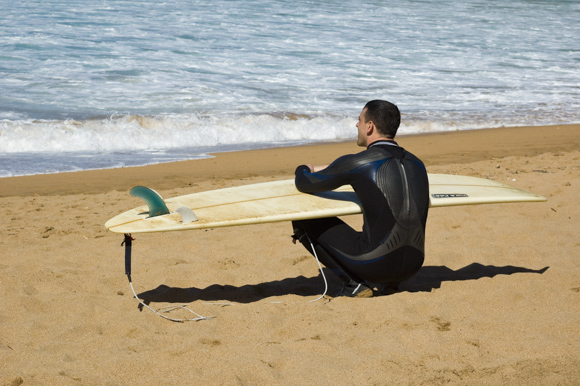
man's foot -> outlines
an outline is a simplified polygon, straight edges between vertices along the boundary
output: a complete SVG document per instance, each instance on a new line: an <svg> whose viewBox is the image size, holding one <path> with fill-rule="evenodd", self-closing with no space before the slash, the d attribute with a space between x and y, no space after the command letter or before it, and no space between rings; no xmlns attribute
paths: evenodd
<svg viewBox="0 0 580 386"><path fill-rule="evenodd" d="M373 296L373 290L364 284L355 282L354 280L350 280L349 282L345 283L342 289L337 296L343 296L361 298L369 298Z"/></svg>
<svg viewBox="0 0 580 386"><path fill-rule="evenodd" d="M391 295L396 293L399 292L398 284L396 283L394 284L385 284L380 291L381 295Z"/></svg>

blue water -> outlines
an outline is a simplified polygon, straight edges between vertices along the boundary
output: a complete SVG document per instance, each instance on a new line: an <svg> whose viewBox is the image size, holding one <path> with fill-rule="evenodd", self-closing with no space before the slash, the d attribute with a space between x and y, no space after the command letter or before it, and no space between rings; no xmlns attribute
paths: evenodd
<svg viewBox="0 0 580 386"><path fill-rule="evenodd" d="M355 121L365 101L380 98L395 102L404 113L400 134L423 133L491 127L580 123L580 1L414 0L384 1L356 0L215 0L131 1L95 0L4 0L0 2L0 177L128 166L206 157L208 153L313 142L355 139Z"/></svg>

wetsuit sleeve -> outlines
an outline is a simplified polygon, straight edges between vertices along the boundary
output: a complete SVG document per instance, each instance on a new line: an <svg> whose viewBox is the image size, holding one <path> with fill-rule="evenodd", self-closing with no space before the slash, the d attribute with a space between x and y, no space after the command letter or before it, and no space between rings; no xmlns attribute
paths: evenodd
<svg viewBox="0 0 580 386"><path fill-rule="evenodd" d="M334 190L343 185L350 184L349 173L348 173L352 166L357 164L348 161L354 156L348 155L339 158L322 171L312 173L306 165L302 165L298 166L295 172L295 184L298 190L305 193L314 193Z"/></svg>
<svg viewBox="0 0 580 386"><path fill-rule="evenodd" d="M311 173L309 167L305 165L301 165L296 168L295 173L295 184L297 189L302 192L310 192L307 187L313 179L315 173Z"/></svg>
<svg viewBox="0 0 580 386"><path fill-rule="evenodd" d="M301 166L298 166L295 172L295 174L296 176L302 173L306 172L310 173L310 168L308 166L304 165L299 165Z"/></svg>

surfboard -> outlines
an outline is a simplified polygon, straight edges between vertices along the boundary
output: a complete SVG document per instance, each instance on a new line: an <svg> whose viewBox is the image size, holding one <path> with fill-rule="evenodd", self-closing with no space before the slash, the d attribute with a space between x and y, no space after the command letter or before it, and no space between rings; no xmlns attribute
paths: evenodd
<svg viewBox="0 0 580 386"><path fill-rule="evenodd" d="M357 214L361 213L361 207L356 195L350 186L345 186L333 191L315 194L305 194L296 190L293 179L253 184L195 193L164 200L158 193L149 188L140 186L130 190L131 194L144 200L146 204L118 215L106 222L105 227L112 232L129 234L134 233L160 232L211 228L328 217ZM495 181L475 177L441 174L429 174L430 190L430 207L440 207L480 204L547 201L544 197Z"/></svg>

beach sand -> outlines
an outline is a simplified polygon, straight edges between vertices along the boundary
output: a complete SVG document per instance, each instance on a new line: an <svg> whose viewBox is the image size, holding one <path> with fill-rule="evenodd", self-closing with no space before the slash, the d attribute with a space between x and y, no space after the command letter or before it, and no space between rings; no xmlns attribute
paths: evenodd
<svg viewBox="0 0 580 386"><path fill-rule="evenodd" d="M137 183L150 186L166 197L236 185L291 178L296 165L304 163L325 164L343 154L360 151L353 142L217 154L215 158L141 167L0 179L0 287L2 302L0 317L0 385L388 385L486 384L493 385L575 385L580 383L580 125L510 128L399 137L399 143L423 159L429 172L466 175L495 179L547 197L544 203L500 204L431 209L427 225L426 262L417 275L401 285L399 293L366 299L335 297L341 285L329 275L328 296L315 302L325 287L316 262L301 246L292 244L288 222L198 231L137 235L133 245L133 283L139 296L155 309L185 303L197 313L214 319L182 323L170 322L139 306L124 274L122 235L105 231L103 224L110 218L142 203L126 191ZM168 314L175 318L195 316L181 309ZM360 215L344 219L355 226L361 226Z"/></svg>

